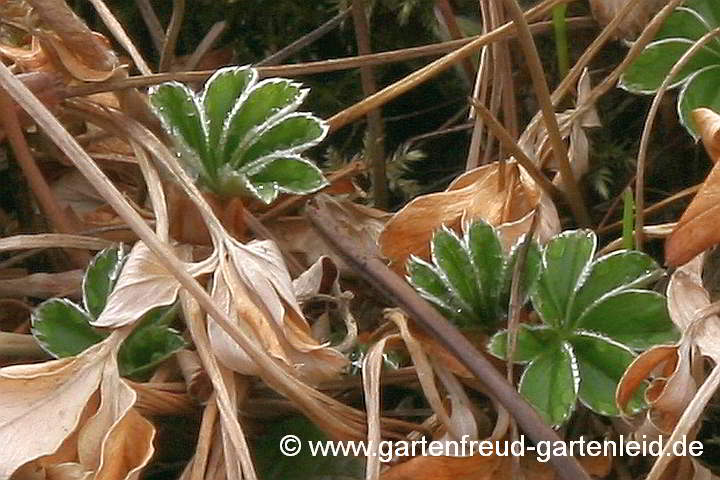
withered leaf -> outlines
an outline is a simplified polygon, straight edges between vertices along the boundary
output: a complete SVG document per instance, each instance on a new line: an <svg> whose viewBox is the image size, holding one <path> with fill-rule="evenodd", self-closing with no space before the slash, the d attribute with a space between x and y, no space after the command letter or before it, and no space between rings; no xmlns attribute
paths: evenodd
<svg viewBox="0 0 720 480"><path fill-rule="evenodd" d="M690 260L701 252L716 244L720 243L720 229L717 229L715 220L720 214L720 167L717 161L720 156L720 115L708 109L702 108L692 111L692 117L703 139L703 144L715 165L692 201L680 219L665 245L665 253L666 263L673 266L682 265Z"/></svg>
<svg viewBox="0 0 720 480"><path fill-rule="evenodd" d="M378 242L382 252L391 262L396 271L403 271L408 258L412 255L425 259L429 258L430 240L433 233L444 225L459 232L463 222L468 222L480 218L497 227L506 224L530 225L530 214L544 199L544 194L535 183L515 161L505 164L504 191L499 189L501 167L497 162L468 171L452 182L445 192L428 194L415 198L390 219L381 233ZM559 230L559 222L553 203L549 201L542 204L541 214L545 219L539 223L548 226L548 230ZM538 228L537 236L541 242L545 234ZM515 229L512 234L519 234L521 229ZM558 232L546 232L551 235Z"/></svg>

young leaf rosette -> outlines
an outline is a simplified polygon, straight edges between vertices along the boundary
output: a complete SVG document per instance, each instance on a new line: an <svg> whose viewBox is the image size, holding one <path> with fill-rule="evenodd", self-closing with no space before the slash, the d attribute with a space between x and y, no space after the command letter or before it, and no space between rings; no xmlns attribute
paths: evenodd
<svg viewBox="0 0 720 480"><path fill-rule="evenodd" d="M51 298L38 305L31 315L32 333L36 340L43 349L56 358L75 356L105 339L110 333L106 330L98 329L92 326L91 322L97 319L106 307L108 298L114 289L127 257L125 250L121 247L111 247L100 251L90 263L85 273L82 286L83 302L79 305L67 299L59 298ZM121 345L118 352L118 364L121 376L137 378L144 376L187 344L182 336L170 326L177 315L177 307L159 307L145 314Z"/></svg>
<svg viewBox="0 0 720 480"><path fill-rule="evenodd" d="M507 256L503 250L501 242L495 229L483 220L476 220L465 228L463 238L458 237L455 232L444 226L435 232L431 241L431 263L412 255L407 266L409 283L417 290L419 294L431 303L445 316L461 328L477 328L490 331L501 320L506 317L514 268L523 241L522 237ZM526 293L537 277L540 263L540 249L534 241L529 243L522 280L523 286L522 291Z"/></svg>
<svg viewBox="0 0 720 480"><path fill-rule="evenodd" d="M654 39L645 48L621 77L620 86L634 93L653 94L658 90L676 63L700 38L720 26L720 3L716 0L689 0L682 6L677 8L666 20ZM680 88L677 107L680 121L692 136L698 140L699 134L691 116L693 109L704 107L720 110L720 97L717 86L720 85L720 37L714 37L689 60L672 81L671 86Z"/></svg>
<svg viewBox="0 0 720 480"><path fill-rule="evenodd" d="M614 398L617 385L626 369L635 357L635 352L660 344L677 341L678 333L668 314L665 296L645 288L664 274L655 261L643 252L629 250L617 251L593 260L597 243L595 233L589 230L567 231L553 238L544 248L539 276L531 294L532 305L542 321L541 325L521 324L517 332L516 345L512 361L527 364L520 381L519 390L549 424L560 425L569 418L578 399L595 413L608 416L621 415ZM507 360L507 331L503 330L492 337L489 344L490 353ZM637 411L643 408L642 391L638 391L627 411Z"/></svg>
<svg viewBox="0 0 720 480"><path fill-rule="evenodd" d="M324 139L328 131L327 123L311 114L296 111L309 92L298 83L282 78L275 78L259 81L256 69L245 66L221 68L209 78L200 95L178 82L166 83L150 89L150 104L167 132L174 140L180 156L189 170L203 186L222 196L253 196L268 204L276 199L279 193L308 194L326 186L327 182L320 170L301 154Z"/></svg>

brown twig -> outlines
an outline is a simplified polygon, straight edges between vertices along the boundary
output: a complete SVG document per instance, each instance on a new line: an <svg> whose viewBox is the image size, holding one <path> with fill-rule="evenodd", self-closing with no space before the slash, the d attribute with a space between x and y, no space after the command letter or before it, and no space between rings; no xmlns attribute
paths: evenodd
<svg viewBox="0 0 720 480"><path fill-rule="evenodd" d="M513 38L514 32L507 23L501 28L485 35L423 46L359 56L287 65L258 67L258 73L263 78L278 76L293 77L358 68L362 65L378 65L443 54L457 50L474 42L478 42L467 55L487 44L500 40ZM172 72L141 76L135 76L120 80L84 84L65 87L64 98L83 96L111 91L133 88L141 88L172 81L196 82L207 80L216 70L192 72ZM575 28L590 28L596 23L589 17L579 17L572 19L568 19L569 25ZM552 22L537 22L530 27L534 33L546 32L552 28Z"/></svg>
<svg viewBox="0 0 720 480"><path fill-rule="evenodd" d="M422 327L460 360L488 389L508 411L512 413L519 424L533 441L561 442L554 430L543 422L533 407L529 405L495 368L459 330L451 324L421 297L405 282L376 257L370 257L357 248L353 241L345 235L327 209L326 201L319 196L308 206L308 218L327 243L334 249L363 277L374 287L408 312ZM562 479L569 480L590 479L574 457L553 456L549 459Z"/></svg>
<svg viewBox="0 0 720 480"><path fill-rule="evenodd" d="M255 66L266 66L277 65L304 48L310 45L340 25L351 12L351 8L347 8L339 13L331 19L324 23L314 30L296 40L290 44L261 61L256 63Z"/></svg>
<svg viewBox="0 0 720 480"><path fill-rule="evenodd" d="M381 208L386 208L388 204L388 197L385 158L384 139L384 129L381 110L379 106L376 108L368 111L366 115L368 132L368 142L366 146L366 154L372 170L372 183L374 204ZM353 0L352 7L352 12L357 48L360 55L371 54L370 33L364 0ZM364 65L360 66L361 83L364 97L366 98L372 95L377 91L377 87L372 66Z"/></svg>
<svg viewBox="0 0 720 480"><path fill-rule="evenodd" d="M661 201L645 209L645 216L659 211L676 201L680 200L686 197L696 194L699 190L702 184L698 184L684 189ZM614 230L619 229L623 226L623 221L616 221L616 222L596 228L596 233L601 234L609 232ZM618 196L618 198L622 198L622 196ZM634 184L634 177L633 182Z"/></svg>
<svg viewBox="0 0 720 480"><path fill-rule="evenodd" d="M62 233L75 233L74 225L57 202L48 184L33 157L22 130L14 104L4 89L0 88L0 123L3 127L18 163L40 207L56 230ZM89 260L89 254L77 250L65 250L75 267L84 268Z"/></svg>
<svg viewBox="0 0 720 480"><path fill-rule="evenodd" d="M219 21L214 24L203 38L189 58L185 63L184 68L186 70L194 70L202 59L208 52L226 29L227 25L227 21Z"/></svg>
<svg viewBox="0 0 720 480"><path fill-rule="evenodd" d="M169 71L174 60L175 54L175 50L185 12L185 0L173 0L173 9L169 24L164 39L158 70L160 72Z"/></svg>
<svg viewBox="0 0 720 480"><path fill-rule="evenodd" d="M158 53L162 52L164 34L162 26L149 0L136 0L136 3L143 19L148 29L152 41L155 48Z"/></svg>
<svg viewBox="0 0 720 480"><path fill-rule="evenodd" d="M477 114L481 116L488 127L501 143L518 162L548 195L555 199L563 197L563 193L548 179L516 143L509 133L483 104L476 102L471 97L472 102Z"/></svg>
<svg viewBox="0 0 720 480"><path fill-rule="evenodd" d="M542 112L545 125L552 146L553 154L558 166L569 200L569 206L577 222L582 226L590 225L591 220L569 162L567 149L561 134L550 95L542 64L525 16L516 0L504 0L508 13L517 27L518 39L523 50L539 105Z"/></svg>
<svg viewBox="0 0 720 480"><path fill-rule="evenodd" d="M435 6L436 14L445 26L451 39L460 39L464 36L459 27L456 20L455 14L449 0L435 0ZM473 79L475 75L475 67L468 57L461 62L461 63L468 84L472 84Z"/></svg>
<svg viewBox="0 0 720 480"><path fill-rule="evenodd" d="M511 33L515 31L513 23L506 23L501 27L487 34L482 35L467 44L418 70L360 102L342 111L330 118L330 130L334 131L354 121L368 112L403 94L446 70L459 61L467 57L485 45L504 38ZM535 19L548 12L554 5L565 2L553 0L546 0L527 12L528 20Z"/></svg>

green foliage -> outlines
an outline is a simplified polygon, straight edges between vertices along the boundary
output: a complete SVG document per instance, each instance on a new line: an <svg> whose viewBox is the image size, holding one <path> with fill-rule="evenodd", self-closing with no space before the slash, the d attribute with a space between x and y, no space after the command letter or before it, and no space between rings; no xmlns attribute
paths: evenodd
<svg viewBox="0 0 720 480"><path fill-rule="evenodd" d="M66 299L52 298L38 305L32 315L32 333L42 348L55 357L60 358L77 355L107 337L108 333L92 326L90 322L100 316L122 270L127 254L121 247L112 247L99 252L87 268L83 281L83 307ZM118 364L121 375L134 378L145 374L174 353L187 345L185 341L170 325L177 314L177 307L161 307L148 312L137 324L133 331L123 342L118 352Z"/></svg>
<svg viewBox="0 0 720 480"><path fill-rule="evenodd" d="M514 248L509 257L504 254L500 240L494 228L482 220L477 220L468 226L462 239L445 227L435 233L431 243L432 264L413 256L408 263L409 282L418 292L448 318L463 328L476 327L490 329L507 314L513 270L518 249ZM530 243L523 278L526 293L537 276L540 262L540 251L535 243Z"/></svg>
<svg viewBox="0 0 720 480"><path fill-rule="evenodd" d="M646 349L654 345L676 341L678 334L669 317L664 296L644 288L661 277L662 271L653 259L641 252L626 250L614 252L594 260L597 236L589 229L563 232L550 241L544 249L540 272L531 294L532 304L542 320L542 325L521 325L517 333L516 349L512 361L529 363L521 379L519 390L550 424L559 425L568 419L578 398L594 412L604 415L620 415L615 400L616 387L622 375L635 356L634 351ZM492 354L507 359L507 329L492 337L488 347ZM643 407L642 396L639 392L629 406L632 411Z"/></svg>
<svg viewBox="0 0 720 480"><path fill-rule="evenodd" d="M328 127L326 123L313 115L295 112L309 92L299 84L286 79L277 78L258 81L257 70L247 67L229 67L218 70L207 82L202 93L198 95L182 84L175 82L166 83L152 89L150 93L150 103L167 131L175 141L182 159L203 185L219 195L251 195L267 203L272 202L280 192L299 194L312 193L328 184L318 167L301 155L304 151L320 142L327 135Z"/></svg>
<svg viewBox="0 0 720 480"><path fill-rule="evenodd" d="M669 16L654 39L643 51L621 78L620 85L627 90L637 93L654 93L661 85L677 61L704 35L720 26L720 4L715 0L688 0L683 7L679 7ZM672 86L680 88L677 108L680 119L685 128L697 139L698 135L690 115L693 109L704 107L720 110L720 49L720 40L716 37L698 51L672 80Z"/></svg>

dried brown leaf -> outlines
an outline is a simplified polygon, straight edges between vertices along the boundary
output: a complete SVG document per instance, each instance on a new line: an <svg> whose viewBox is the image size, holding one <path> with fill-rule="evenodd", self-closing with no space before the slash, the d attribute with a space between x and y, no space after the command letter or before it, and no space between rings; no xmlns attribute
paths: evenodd
<svg viewBox="0 0 720 480"><path fill-rule="evenodd" d="M152 441L155 431L153 426L132 409L137 395L119 376L116 359L117 348L128 331L116 331L109 338L74 357L31 365L19 365L0 369L0 440L5 442L4 453L0 458L0 478L7 478L22 465L27 464L25 469L43 473L42 479L84 479L90 474L96 480L136 480L153 453ZM35 434L38 425L44 426L42 435Z"/></svg>
<svg viewBox="0 0 720 480"><path fill-rule="evenodd" d="M462 228L462 223L480 218L495 226L516 222L520 225L529 227L529 214L538 206L544 194L518 164L508 161L505 167L505 191L499 191L500 167L498 163L482 166L461 175L443 192L425 195L415 198L388 221L378 240L382 252L391 262L396 271L403 271L408 258L412 255L427 259L430 251L430 241L434 232L443 225L458 231ZM548 230L559 230L559 221L552 202L544 202L541 214L545 219L540 222L548 226ZM538 230L537 237L541 242L545 233ZM511 230L514 237L522 228ZM512 238L508 243L515 243Z"/></svg>
<svg viewBox="0 0 720 480"><path fill-rule="evenodd" d="M703 251L714 245L720 243L720 230L716 228L714 220L720 215L720 168L717 160L720 156L720 115L708 109L702 108L693 111L692 115L694 122L701 134L706 150L716 164L711 171L693 200L683 214L665 245L665 258L668 265L676 266L684 264Z"/></svg>
<svg viewBox="0 0 720 480"><path fill-rule="evenodd" d="M130 252L116 285L109 297L105 308L100 316L93 322L94 326L116 328L130 324L138 320L151 309L173 303L177 297L180 285L176 278L172 275L143 242L138 241ZM188 263L187 268L194 276L209 272L214 266L214 256L197 264Z"/></svg>
<svg viewBox="0 0 720 480"><path fill-rule="evenodd" d="M272 356L291 368L301 377L314 382L334 377L346 366L347 360L336 350L319 343L310 335L310 328L304 318L293 309L285 310L282 303L274 306L281 309L281 318L269 313L252 300L260 295L257 289L252 295L233 264L223 261L214 278L213 298L236 322L238 327L249 330L256 341ZM213 320L208 320L208 333L214 352L225 366L235 371L250 375L259 375L259 368L246 352ZM279 298L272 285L265 285L265 293L275 298L259 297L265 300L259 305L266 306L269 299L274 304Z"/></svg>
<svg viewBox="0 0 720 480"><path fill-rule="evenodd" d="M391 218L392 214L346 200L320 194L326 200L325 204L333 211L335 219L346 234L355 239L358 246L367 256L379 256L377 241L379 236L387 221ZM352 279L356 274L353 269L348 267L341 257L333 252L304 217L284 217L273 220L268 226L282 243L287 250L305 259L308 264L316 263L322 256L329 256L340 270L343 277Z"/></svg>
<svg viewBox="0 0 720 480"><path fill-rule="evenodd" d="M12 366L0 369L0 441L4 451L0 459L0 478L8 478L20 466L31 460L54 453L77 426L86 404L97 389L101 381L108 349L106 344L102 343L87 350L79 356L37 364ZM43 425L45 429L42 435L34 434L38 425Z"/></svg>

